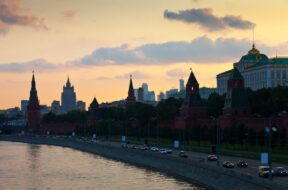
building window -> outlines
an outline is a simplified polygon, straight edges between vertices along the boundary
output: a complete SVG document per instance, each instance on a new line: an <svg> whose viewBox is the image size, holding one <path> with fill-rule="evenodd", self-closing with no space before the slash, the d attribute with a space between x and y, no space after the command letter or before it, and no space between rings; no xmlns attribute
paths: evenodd
<svg viewBox="0 0 288 190"><path fill-rule="evenodd" d="M277 71L277 79L280 79L281 78L281 74L280 71Z"/></svg>
<svg viewBox="0 0 288 190"><path fill-rule="evenodd" d="M286 71L283 71L282 76L283 79L286 79Z"/></svg>
<svg viewBox="0 0 288 190"><path fill-rule="evenodd" d="M272 69L271 74L271 78L274 79L274 71ZM273 86L273 85L272 84L272 86Z"/></svg>

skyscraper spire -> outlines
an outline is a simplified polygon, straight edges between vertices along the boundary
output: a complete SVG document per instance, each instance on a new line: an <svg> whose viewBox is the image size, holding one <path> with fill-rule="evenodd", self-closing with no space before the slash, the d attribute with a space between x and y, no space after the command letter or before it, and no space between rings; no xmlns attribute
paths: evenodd
<svg viewBox="0 0 288 190"><path fill-rule="evenodd" d="M67 83L66 81L66 86L70 87L71 85L69 76L68 74Z"/></svg>

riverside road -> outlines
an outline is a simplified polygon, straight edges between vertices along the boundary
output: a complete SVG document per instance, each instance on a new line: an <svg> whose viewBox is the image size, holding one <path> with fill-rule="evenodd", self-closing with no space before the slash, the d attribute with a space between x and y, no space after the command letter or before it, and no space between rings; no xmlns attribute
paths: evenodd
<svg viewBox="0 0 288 190"><path fill-rule="evenodd" d="M260 160L260 154L259 156L259 160L249 159L244 158L227 156L222 156L221 154L219 163L220 161L219 167L222 167L222 162L225 161L229 161L234 163L235 164L235 168L223 168L229 170L233 170L236 172L242 173L246 175L254 176L258 176L258 166L260 166L261 165ZM138 151L144 151L148 153L148 155L151 154L159 154L165 157L170 156L179 159L203 162L210 165L215 165L218 163L214 161L208 161L207 158L208 154L206 153L192 152L187 151L186 153L188 154L188 158L180 158L179 155L180 150L175 150L174 148L172 154L162 154L158 152L154 152L150 150L142 150L143 146L139 145L128 144L131 150L133 146L133 150ZM104 141L95 141L95 142L88 140L87 142L100 144L112 146L117 147L122 147L122 143L118 142ZM287 186L287 190L288 188L288 176L284 177L280 177L276 176L273 179L273 181L282 185ZM240 168L236 166L236 165L239 160L244 160L248 163L248 167L246 168ZM279 166L284 167L288 170L288 164L276 163L272 163L272 168L279 167ZM266 179L267 181L270 179Z"/></svg>

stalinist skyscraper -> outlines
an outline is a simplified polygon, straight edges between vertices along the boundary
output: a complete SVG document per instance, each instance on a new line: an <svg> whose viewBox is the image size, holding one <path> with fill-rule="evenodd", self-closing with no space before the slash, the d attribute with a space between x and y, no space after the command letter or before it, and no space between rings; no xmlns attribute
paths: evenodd
<svg viewBox="0 0 288 190"><path fill-rule="evenodd" d="M68 112L72 110L76 109L76 94L74 90L74 86L71 86L71 84L69 78L69 76L66 83L66 86L63 86L63 91L61 97L61 107L63 111Z"/></svg>

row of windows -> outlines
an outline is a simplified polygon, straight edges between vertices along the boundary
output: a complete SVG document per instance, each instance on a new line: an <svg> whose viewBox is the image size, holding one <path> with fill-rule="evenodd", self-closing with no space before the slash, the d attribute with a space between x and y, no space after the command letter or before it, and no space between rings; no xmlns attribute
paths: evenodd
<svg viewBox="0 0 288 190"><path fill-rule="evenodd" d="M256 73L252 73L244 75L245 81L252 82L254 81L265 80L267 79L266 72L264 71Z"/></svg>
<svg viewBox="0 0 288 190"><path fill-rule="evenodd" d="M286 79L287 75L286 72L286 70L281 70L283 71L279 70L274 70L276 71L272 70L271 73L271 78L274 79L282 79L280 78L285 79Z"/></svg>

